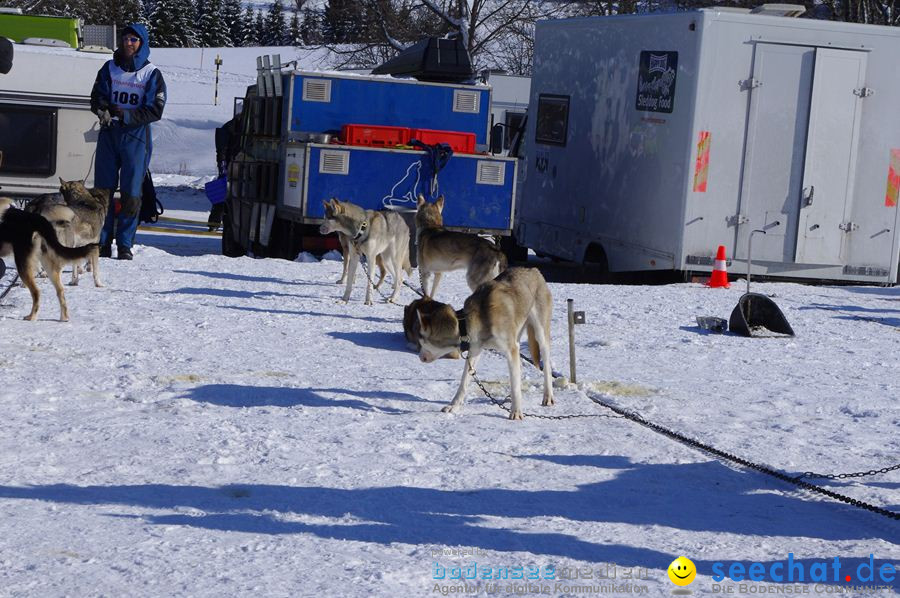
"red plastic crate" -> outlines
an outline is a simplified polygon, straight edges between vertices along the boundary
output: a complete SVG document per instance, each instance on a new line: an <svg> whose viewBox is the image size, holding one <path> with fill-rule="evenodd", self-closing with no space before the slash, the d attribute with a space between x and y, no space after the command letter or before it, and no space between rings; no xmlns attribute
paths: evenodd
<svg viewBox="0 0 900 598"><path fill-rule="evenodd" d="M348 124L342 127L342 136L344 143L351 145L390 147L398 145L406 145L410 138L410 129L406 127L393 126Z"/></svg>
<svg viewBox="0 0 900 598"><path fill-rule="evenodd" d="M454 152L463 153L475 153L476 137L474 133L441 130L419 129L412 129L411 134L411 139L416 139L427 145L432 145L438 143L447 143L452 148Z"/></svg>

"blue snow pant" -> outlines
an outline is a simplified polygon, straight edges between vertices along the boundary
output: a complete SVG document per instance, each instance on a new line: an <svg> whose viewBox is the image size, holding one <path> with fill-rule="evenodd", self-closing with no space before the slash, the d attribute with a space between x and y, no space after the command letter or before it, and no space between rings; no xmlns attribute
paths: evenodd
<svg viewBox="0 0 900 598"><path fill-rule="evenodd" d="M111 126L102 128L98 137L95 174L95 188L111 189L109 210L99 239L100 245L111 245L114 229L116 244L119 249L132 247L139 221L141 190L144 177L149 165L151 151L150 132L149 124L133 128L126 128L116 123ZM121 181L121 210L116 214L113 194Z"/></svg>

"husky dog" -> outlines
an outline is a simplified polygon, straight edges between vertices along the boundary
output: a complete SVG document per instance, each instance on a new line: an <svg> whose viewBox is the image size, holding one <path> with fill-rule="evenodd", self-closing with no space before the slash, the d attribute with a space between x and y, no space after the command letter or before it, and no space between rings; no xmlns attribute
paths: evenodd
<svg viewBox="0 0 900 598"><path fill-rule="evenodd" d="M504 355L508 361L512 402L509 419L522 419L521 392L521 368L519 356L519 339L523 330L527 330L529 348L535 364L542 364L544 386L542 406L551 406L554 402L551 375L550 350L550 332L552 296L543 276L535 269L517 267L506 270L495 279L483 284L466 300L460 313L445 305L428 316L419 311L421 348L420 359L427 363L451 352L463 350L462 343L468 342L469 347L459 387L450 404L443 408L444 412L457 413L462 409L470 373L475 368L483 349L495 349Z"/></svg>
<svg viewBox="0 0 900 598"><path fill-rule="evenodd" d="M60 321L68 321L68 310L63 288L60 278L61 269L64 264L82 259L97 251L97 243L76 247L67 247L61 244L52 225L42 216L20 210L12 206L12 200L0 197L0 257L13 253L19 276L32 295L32 308L25 320L34 320L38 314L40 293L34 279L39 262L44 267L56 291L60 307Z"/></svg>
<svg viewBox="0 0 900 598"><path fill-rule="evenodd" d="M347 202L341 203L336 197L329 200L323 201L326 219L334 217L335 213L344 210L357 213L360 217L364 217L365 210L354 204ZM345 284L347 277L349 261L349 247L350 239L344 234L338 231L337 235L342 249L342 274L336 284ZM376 260L380 275L377 283L373 287L378 290L384 279L386 273L381 256L379 255Z"/></svg>
<svg viewBox="0 0 900 598"><path fill-rule="evenodd" d="M74 236L74 245L79 245L87 243L98 243L109 206L109 191L105 189L89 189L85 187L83 180L65 181L60 177L60 191L64 198L67 207L74 212L75 216L72 225ZM99 246L97 251L89 256L90 267L96 287L104 286L100 283L98 263L99 259ZM72 285L78 285L78 269L73 269Z"/></svg>
<svg viewBox="0 0 900 598"><path fill-rule="evenodd" d="M429 317L437 310L446 306L446 304L435 301L428 297L423 297L415 300L404 308L403 328L408 347L415 352L419 352L421 348L420 321L419 314ZM457 349L444 356L453 359L459 359L461 356Z"/></svg>
<svg viewBox="0 0 900 598"><path fill-rule="evenodd" d="M371 295L373 286L371 268L380 256L393 281L393 291L388 301L393 303L396 298L403 280L403 272L411 273L411 267L409 263L409 228L401 216L396 212L367 210L349 203L333 200L335 208L330 217L326 217L320 228L321 235L336 232L343 234L348 238L349 267L343 301L348 302L350 298L360 254L365 255L369 268L367 275L366 305L372 305Z"/></svg>
<svg viewBox="0 0 900 598"><path fill-rule="evenodd" d="M470 290L475 291L479 285L494 278L507 267L507 258L494 243L477 235L446 230L443 226L442 212L444 205L444 196L429 204L421 194L417 201L416 227L417 263L422 291L427 296L434 297L443 272L461 269L466 269L466 279ZM431 289L427 285L433 273L434 279Z"/></svg>
<svg viewBox="0 0 900 598"><path fill-rule="evenodd" d="M82 181L65 181L60 177L60 193L39 196L30 201L24 210L42 215L54 226L58 238L62 244L72 247L87 243L97 243L108 210L108 191L99 189L87 189ZM93 275L95 286L102 287L99 275L98 259L99 249L88 257L89 268ZM73 265L71 284L77 286L81 267Z"/></svg>

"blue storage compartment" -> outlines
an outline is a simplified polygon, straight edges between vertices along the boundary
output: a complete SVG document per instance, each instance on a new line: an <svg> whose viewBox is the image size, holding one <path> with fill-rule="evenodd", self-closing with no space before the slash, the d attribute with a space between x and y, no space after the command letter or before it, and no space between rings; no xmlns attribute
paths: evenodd
<svg viewBox="0 0 900 598"><path fill-rule="evenodd" d="M454 154L438 173L436 187L432 189L432 159L429 152L381 149L355 146L325 146L309 144L306 155L304 218L319 219L324 217L323 201L333 197L354 203L368 209L380 209L391 206L400 209L415 209L415 199L420 192L431 201L441 194L445 196L444 223L446 227L507 233L513 225L516 166L515 159L490 156Z"/></svg>
<svg viewBox="0 0 900 598"><path fill-rule="evenodd" d="M481 85L430 83L380 76L353 76L328 73L296 72L285 76L285 89L291 90L287 100L290 111L287 121L288 138L292 132L320 133L339 130L346 124L393 126L465 132L476 134L476 144L487 144L489 140L491 93L490 87Z"/></svg>

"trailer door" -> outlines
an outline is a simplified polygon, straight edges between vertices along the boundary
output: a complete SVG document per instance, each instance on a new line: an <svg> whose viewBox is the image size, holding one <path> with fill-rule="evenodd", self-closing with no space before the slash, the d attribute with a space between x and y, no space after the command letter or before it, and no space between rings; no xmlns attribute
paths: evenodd
<svg viewBox="0 0 900 598"><path fill-rule="evenodd" d="M785 263L838 264L845 234L845 213L849 212L854 174L866 56L865 52L771 43L757 43L754 55L753 77L745 83L751 92L750 110L735 255L746 260L748 235L754 230L763 229L767 234L756 238L752 259Z"/></svg>
<svg viewBox="0 0 900 598"><path fill-rule="evenodd" d="M805 148L810 107L810 91L815 63L815 47L767 43L758 43L755 47L752 78L742 83L751 93L746 147L735 253L737 259L746 259L748 236L753 229L765 230L767 235L754 237L753 260L778 262L793 261L799 217L798 197L802 186Z"/></svg>
<svg viewBox="0 0 900 598"><path fill-rule="evenodd" d="M850 224L846 221L851 209L862 98L867 56L865 52L817 48L803 182L800 205L800 217L796 256L796 262L815 264L842 264L841 254Z"/></svg>

